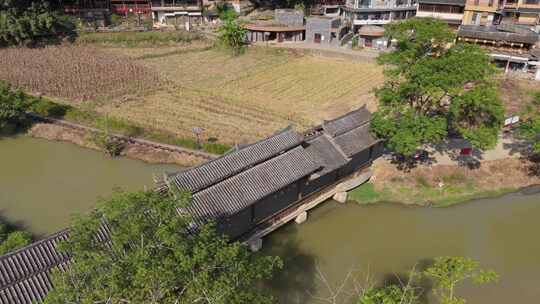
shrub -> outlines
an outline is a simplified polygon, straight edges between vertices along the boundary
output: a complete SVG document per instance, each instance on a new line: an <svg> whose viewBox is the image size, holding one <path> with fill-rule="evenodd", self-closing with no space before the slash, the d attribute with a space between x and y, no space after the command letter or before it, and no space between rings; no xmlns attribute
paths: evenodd
<svg viewBox="0 0 540 304"><path fill-rule="evenodd" d="M16 126L20 126L25 122L26 118L26 112L31 106L33 99L25 94L21 91L12 88L8 83L0 81L0 130L4 129L9 125Z"/></svg>
<svg viewBox="0 0 540 304"><path fill-rule="evenodd" d="M246 47L245 39L247 31L242 25L241 26L235 18L227 17L224 21L223 25L218 29L219 35L219 42L222 47L231 51L233 55L237 55L241 54L245 51Z"/></svg>
<svg viewBox="0 0 540 304"><path fill-rule="evenodd" d="M121 152L126 147L124 143L108 133L106 130L105 132L101 133L94 133L92 139L95 144L102 149L105 153L111 157L115 157L120 156Z"/></svg>
<svg viewBox="0 0 540 304"><path fill-rule="evenodd" d="M229 145L217 143L212 143L211 142L203 144L203 150L209 153L218 154L220 155L225 153L231 149L231 148Z"/></svg>
<svg viewBox="0 0 540 304"><path fill-rule="evenodd" d="M30 110L42 116L52 117L57 118L61 118L65 116L68 111L71 107L66 105L58 104L43 98L38 98L31 107Z"/></svg>

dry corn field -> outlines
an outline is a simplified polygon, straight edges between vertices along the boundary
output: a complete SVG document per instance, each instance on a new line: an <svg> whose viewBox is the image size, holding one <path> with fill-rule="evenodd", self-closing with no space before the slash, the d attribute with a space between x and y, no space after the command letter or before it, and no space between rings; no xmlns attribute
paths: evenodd
<svg viewBox="0 0 540 304"><path fill-rule="evenodd" d="M121 98L127 95L136 95L154 88L159 84L159 75L151 69L147 68L124 56L113 55L94 47L55 46L37 49L17 48L0 49L0 79L5 80L18 87L35 94L41 94L77 102L86 101L100 101L115 98Z"/></svg>
<svg viewBox="0 0 540 304"><path fill-rule="evenodd" d="M303 129L318 123L325 119L332 118L365 104L374 109L373 89L382 83L383 79L381 68L375 64L301 55L281 50L258 48L252 48L245 54L238 57L231 57L224 53L213 49L196 51L156 58L148 57L149 48L138 52L115 49L114 52L137 58L148 58L139 60L143 64L160 72L162 77L172 83L167 89L119 104L110 104L100 110L153 127L157 127L186 136L190 136L192 127L196 126L204 128L206 136L215 137L224 142L231 143L249 142L270 134L291 124Z"/></svg>

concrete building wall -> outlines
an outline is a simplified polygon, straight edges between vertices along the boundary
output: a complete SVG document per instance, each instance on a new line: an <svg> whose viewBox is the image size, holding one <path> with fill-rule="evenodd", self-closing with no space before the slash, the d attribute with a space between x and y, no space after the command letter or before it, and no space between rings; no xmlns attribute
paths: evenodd
<svg viewBox="0 0 540 304"><path fill-rule="evenodd" d="M306 28L306 35L305 40L309 43L314 43L329 44L333 41L331 30L334 19L318 17L312 17L307 19ZM317 37L320 37L320 41L319 43Z"/></svg>
<svg viewBox="0 0 540 304"><path fill-rule="evenodd" d="M276 23L289 26L303 26L304 24L304 13L301 11L290 9L276 9L274 14L275 14L274 18L276 22Z"/></svg>

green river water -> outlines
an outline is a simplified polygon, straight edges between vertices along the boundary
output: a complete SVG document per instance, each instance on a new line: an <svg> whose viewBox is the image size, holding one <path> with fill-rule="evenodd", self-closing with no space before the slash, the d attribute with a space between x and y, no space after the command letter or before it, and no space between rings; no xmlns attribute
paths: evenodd
<svg viewBox="0 0 540 304"><path fill-rule="evenodd" d="M466 286L459 291L468 298L468 303L540 303L540 194L528 195L512 194L500 198L481 200L444 209L411 207L394 204L363 206L352 203L342 205L330 202L310 212L307 222L301 225L289 224L265 239L263 253L280 254L285 262L285 268L272 282L271 287L279 302L285 304L304 303L308 304L323 303L312 296L328 296L327 290L317 277L317 268L334 287L344 279L350 268L365 274L369 272L376 282L394 278L418 263L436 256L457 255L475 258L484 266L496 270L501 276L499 283L473 288ZM126 159L111 159L98 152L85 149L69 144L52 142L26 137L0 138L0 215L11 222L25 227L35 234L42 235L56 231L67 226L72 214L89 210L99 196L107 196L115 186L130 190L153 186L152 175L180 169L174 166L151 165L138 161Z"/></svg>

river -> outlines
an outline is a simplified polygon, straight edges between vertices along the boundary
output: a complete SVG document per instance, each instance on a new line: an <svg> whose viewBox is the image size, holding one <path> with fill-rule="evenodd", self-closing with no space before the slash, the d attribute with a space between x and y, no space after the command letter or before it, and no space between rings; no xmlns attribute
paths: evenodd
<svg viewBox="0 0 540 304"><path fill-rule="evenodd" d="M279 303L300 303L307 304L324 303L311 296L326 297L330 294L317 276L317 268L335 288L343 281L349 270L354 269L361 279L369 273L377 284L402 274L416 265L437 256L466 256L478 260L482 266L493 269L500 275L499 283L473 287L469 284L459 290L468 299L468 303L504 304L513 303L538 303L540 296L540 194L530 195L511 194L500 198L480 200L446 208L409 207L397 204L381 204L364 206L353 203L342 205L331 201L309 213L308 220L299 226L293 222L265 239L263 252L281 255L285 261L285 270L275 278L272 284Z"/></svg>
<svg viewBox="0 0 540 304"><path fill-rule="evenodd" d="M289 224L265 239L263 253L280 254L285 262L285 269L276 276L271 285L274 294L281 304L311 304L322 303L311 296L327 296L327 290L317 277L317 269L325 275L331 285L336 286L343 280L350 269L355 269L364 274L369 273L377 283L395 278L395 274L402 274L416 264L436 256L455 255L472 257L486 267L496 270L501 276L499 283L475 288L465 287L459 290L472 303L506 304L511 303L537 303L540 298L540 194L528 195L514 194L495 199L480 200L447 208L408 207L397 204L381 204L365 206L349 203L342 205L331 201L310 212L308 221L301 225ZM100 196L108 196L115 185L131 191L153 186L152 175L181 169L175 166L153 165L125 158L111 159L98 152L67 144L21 136L0 139L0 215L40 236L66 227L72 214L88 211Z"/></svg>
<svg viewBox="0 0 540 304"><path fill-rule="evenodd" d="M178 171L180 167L169 165L152 165L140 161L123 158L112 159L102 153L61 142L55 142L24 136L0 137L0 217L39 236L46 235L67 227L73 214L85 212L94 207L99 197L105 197L111 194L114 187L129 190L140 190L153 186L153 174L162 174L167 171Z"/></svg>

